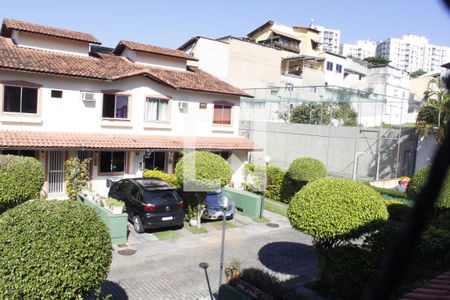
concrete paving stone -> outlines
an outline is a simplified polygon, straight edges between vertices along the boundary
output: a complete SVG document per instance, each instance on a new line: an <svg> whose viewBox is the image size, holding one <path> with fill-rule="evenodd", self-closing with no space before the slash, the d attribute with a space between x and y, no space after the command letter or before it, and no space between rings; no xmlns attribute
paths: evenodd
<svg viewBox="0 0 450 300"><path fill-rule="evenodd" d="M219 285L221 230L212 230L208 233L195 235L184 231L181 237L163 241L153 239L151 234L140 235L130 234L129 247L138 251L130 257L117 254L118 247L114 247L113 260L108 278L102 286L104 294L112 294L113 299L210 299L204 270L199 267L199 263L205 262L209 263L208 273L213 293L217 293ZM287 286L294 288L300 284L315 279L317 275L316 259L310 237L292 229L287 218L265 211L264 215L273 222L279 224L279 228L271 228L263 224L253 222L250 218L243 218L248 225L244 225L226 230L225 259L225 267L234 259L239 259L242 268L255 267L264 269L272 272L285 281Z"/></svg>

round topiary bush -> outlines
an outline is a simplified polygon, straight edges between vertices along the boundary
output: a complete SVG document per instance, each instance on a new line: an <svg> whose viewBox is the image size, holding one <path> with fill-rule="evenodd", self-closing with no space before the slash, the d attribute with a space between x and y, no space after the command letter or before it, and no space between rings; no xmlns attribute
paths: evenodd
<svg viewBox="0 0 450 300"><path fill-rule="evenodd" d="M336 179L327 178L317 180L308 184L293 197L288 208L288 217L293 227L312 236L317 246L325 248L332 247L344 240L360 237L364 233L368 232L376 228L388 218L388 213L381 195L368 186L362 183L348 179Z"/></svg>
<svg viewBox="0 0 450 300"><path fill-rule="evenodd" d="M10 155L0 155L0 214L8 209L24 202L29 199L38 197L38 195L44 182L44 173L40 162L34 158L30 157L25 157Z"/></svg>
<svg viewBox="0 0 450 300"><path fill-rule="evenodd" d="M301 183L305 184L312 181L323 178L327 177L327 172L326 168L323 163L319 160L313 158L304 157L298 158L293 161L290 166L288 170L287 175L291 180L297 183Z"/></svg>
<svg viewBox="0 0 450 300"><path fill-rule="evenodd" d="M175 174L178 179L179 185L185 189L187 188L186 184L190 184L190 188L196 189L198 191L206 191L215 190L223 187L230 182L232 175L232 171L230 165L220 156L210 152L191 152L191 153L184 155L177 164L175 170Z"/></svg>
<svg viewBox="0 0 450 300"><path fill-rule="evenodd" d="M91 209L73 201L49 201L38 200L27 202L9 210L0 216L0 267L0 299L77 299L89 294L93 289L97 287L106 279L111 261L111 253L112 247L108 229L96 213Z"/></svg>
<svg viewBox="0 0 450 300"><path fill-rule="evenodd" d="M411 179L406 191L407 195L410 199L416 200L419 193L423 189L428 178L430 173L431 168L429 166L421 168L417 171ZM435 204L435 207L442 210L445 209L450 209L450 177L448 172L442 187L440 194Z"/></svg>

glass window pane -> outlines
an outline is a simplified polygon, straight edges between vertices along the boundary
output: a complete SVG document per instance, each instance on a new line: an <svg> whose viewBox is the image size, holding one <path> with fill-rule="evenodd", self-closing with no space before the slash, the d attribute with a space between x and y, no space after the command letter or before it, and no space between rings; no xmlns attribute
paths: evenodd
<svg viewBox="0 0 450 300"><path fill-rule="evenodd" d="M100 172L103 173L107 173L111 172L111 152L100 152Z"/></svg>
<svg viewBox="0 0 450 300"><path fill-rule="evenodd" d="M18 155L30 157L35 157L35 151L33 150L20 150L20 154Z"/></svg>
<svg viewBox="0 0 450 300"><path fill-rule="evenodd" d="M118 118L122 118L126 119L127 118L128 106L128 96L121 95L117 95L116 98L116 102L115 117Z"/></svg>
<svg viewBox="0 0 450 300"><path fill-rule="evenodd" d="M224 106L223 111L223 124L231 124L231 106Z"/></svg>
<svg viewBox="0 0 450 300"><path fill-rule="evenodd" d="M125 168L125 152L113 152L112 155L112 172L124 172Z"/></svg>
<svg viewBox="0 0 450 300"><path fill-rule="evenodd" d="M5 155L19 155L19 150L2 150L2 154Z"/></svg>
<svg viewBox="0 0 450 300"><path fill-rule="evenodd" d="M113 95L104 94L103 97L103 107L102 116L106 118L114 118L115 102L115 96Z"/></svg>
<svg viewBox="0 0 450 300"><path fill-rule="evenodd" d="M20 87L6 86L5 85L4 96L4 105L3 110L6 112L20 112L20 97L21 89Z"/></svg>
<svg viewBox="0 0 450 300"><path fill-rule="evenodd" d="M168 119L168 101L166 100L159 100L158 116L158 120L161 121L167 121Z"/></svg>
<svg viewBox="0 0 450 300"><path fill-rule="evenodd" d="M154 152L155 157L154 164L154 169L162 171L166 170L165 169L165 152Z"/></svg>
<svg viewBox="0 0 450 300"><path fill-rule="evenodd" d="M158 104L158 100L156 99L147 98L146 100L147 102L146 109L145 120L152 121L153 121L157 120Z"/></svg>
<svg viewBox="0 0 450 300"><path fill-rule="evenodd" d="M222 115L223 107L222 105L216 105L218 104L214 105L214 110L213 123L216 124L221 124L223 123L223 119Z"/></svg>
<svg viewBox="0 0 450 300"><path fill-rule="evenodd" d="M22 112L25 113L37 113L37 89L33 88L29 88L23 87L22 90Z"/></svg>

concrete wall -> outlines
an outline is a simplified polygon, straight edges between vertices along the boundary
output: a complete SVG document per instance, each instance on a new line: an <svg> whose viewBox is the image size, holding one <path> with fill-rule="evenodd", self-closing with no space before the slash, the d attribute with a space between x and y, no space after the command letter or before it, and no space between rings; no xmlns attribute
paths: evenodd
<svg viewBox="0 0 450 300"><path fill-rule="evenodd" d="M377 172L377 161L378 145L380 150L379 179L386 179L398 177L405 175L412 175L414 168L417 140L413 128L403 129L390 129L343 127L313 125L258 122L241 122L241 133L250 137L256 143L265 149L264 153L251 153L251 161L262 164L265 155L269 155L272 159L272 163L287 170L292 161L299 157L313 157L322 161L326 166L331 176L346 177L352 177L356 167L356 178L363 180L375 179ZM355 157L358 161L355 167Z"/></svg>
<svg viewBox="0 0 450 300"><path fill-rule="evenodd" d="M198 59L198 67L207 72L223 80L227 80L228 76L229 64L229 50L230 46L228 43L204 38L199 38L191 50L192 54Z"/></svg>
<svg viewBox="0 0 450 300"><path fill-rule="evenodd" d="M415 165L416 163L416 170L431 164L435 153L439 145L437 134L437 130L427 136L421 136L418 140L417 153L416 160Z"/></svg>

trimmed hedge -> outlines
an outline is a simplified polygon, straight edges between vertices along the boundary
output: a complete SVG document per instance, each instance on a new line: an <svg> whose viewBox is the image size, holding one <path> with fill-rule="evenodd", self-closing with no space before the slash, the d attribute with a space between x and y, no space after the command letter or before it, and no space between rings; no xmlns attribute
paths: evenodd
<svg viewBox="0 0 450 300"><path fill-rule="evenodd" d="M241 275L240 273L239 279L248 283L252 285L260 290L265 293L277 299L283 299L288 290L282 285L282 283L278 277L273 274L261 269L253 268L246 268L248 269L243 269Z"/></svg>
<svg viewBox="0 0 450 300"><path fill-rule="evenodd" d="M244 183L244 189L251 192L262 194L260 187L264 187L264 176L263 172L266 173L267 179L267 183L265 192L265 197L277 201L282 201L281 193L283 181L287 173L277 166L272 165L266 166L268 167L255 165L251 163L246 163L244 167L245 169L245 176L251 176L253 180L253 184Z"/></svg>
<svg viewBox="0 0 450 300"><path fill-rule="evenodd" d="M0 155L0 214L5 211L32 198L37 198L44 182L44 173L40 162L34 158L30 157L25 157L10 155Z"/></svg>
<svg viewBox="0 0 450 300"><path fill-rule="evenodd" d="M153 178L158 178L168 183L174 187L176 189L180 188L179 187L179 183L177 178L175 174L170 174L157 170L155 170L145 169L143 175L144 177L148 178L152 177Z"/></svg>
<svg viewBox="0 0 450 300"><path fill-rule="evenodd" d="M74 201L48 201L39 200L28 202L9 210L0 216L0 257L0 299L77 299L89 294L93 289L98 287L106 279L112 255L112 249L110 237L107 227L93 210Z"/></svg>
<svg viewBox="0 0 450 300"><path fill-rule="evenodd" d="M300 184L305 184L312 181L323 178L327 177L327 171L325 166L320 160L312 158L306 157L302 157L294 160L291 164L287 173L288 177L293 181Z"/></svg>
<svg viewBox="0 0 450 300"><path fill-rule="evenodd" d="M415 173L410 182L407 189L407 194L410 199L416 200L419 193L424 187L429 175L431 169L429 166L422 168ZM435 204L435 207L442 210L450 208L450 177L448 172L439 196Z"/></svg>
<svg viewBox="0 0 450 300"><path fill-rule="evenodd" d="M192 152L183 156L177 164L175 170L175 174L178 179L179 186L185 189L184 184L186 182L193 185L195 187L200 190L207 191L213 190L224 187L231 181L232 173L231 167L229 165L221 156L210 152Z"/></svg>
<svg viewBox="0 0 450 300"><path fill-rule="evenodd" d="M389 215L389 218L392 220L399 221L403 221L406 215L409 211L411 208L403 202L395 200L385 200L384 202L388 211Z"/></svg>
<svg viewBox="0 0 450 300"><path fill-rule="evenodd" d="M359 237L364 233L372 231L388 219L388 213L381 195L363 183L347 179L336 179L327 178L317 180L308 184L293 197L287 211L289 219L293 227L310 235L314 238L316 245L320 248L332 247L341 242L350 239Z"/></svg>

